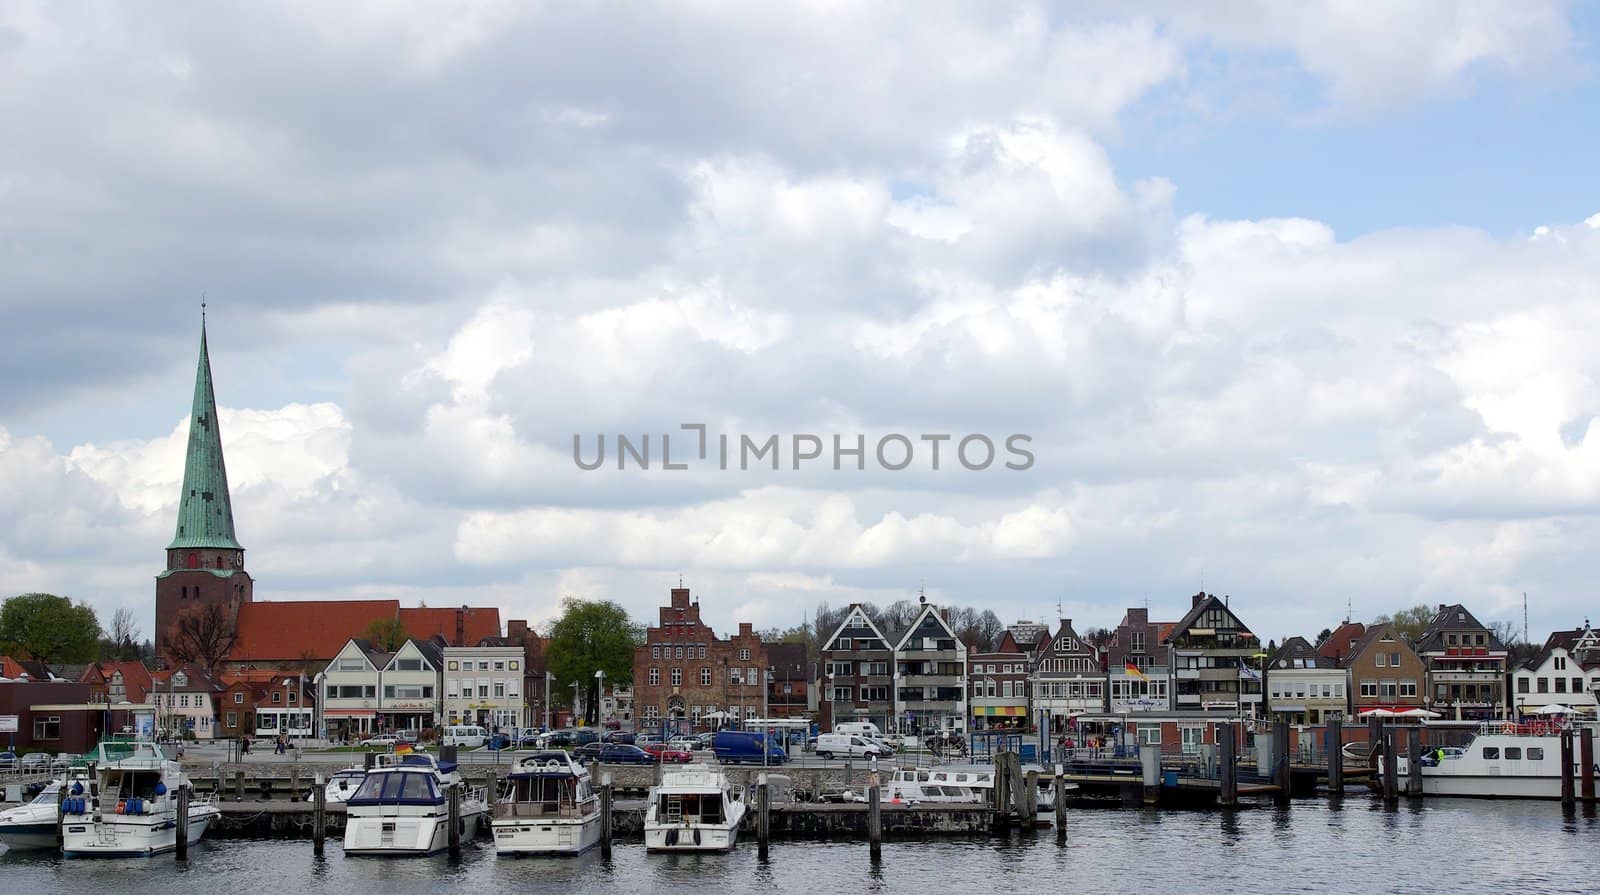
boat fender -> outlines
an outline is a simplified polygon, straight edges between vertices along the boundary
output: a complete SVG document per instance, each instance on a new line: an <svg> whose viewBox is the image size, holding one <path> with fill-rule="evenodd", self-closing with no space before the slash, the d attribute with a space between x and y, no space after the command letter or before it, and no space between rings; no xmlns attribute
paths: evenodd
<svg viewBox="0 0 1600 895"><path fill-rule="evenodd" d="M73 796L80 795L84 792L84 790L82 783L74 781L70 791Z"/></svg>
<svg viewBox="0 0 1600 895"><path fill-rule="evenodd" d="M126 800L119 800L117 804L115 813L118 815L124 815L126 811Z"/></svg>
<svg viewBox="0 0 1600 895"><path fill-rule="evenodd" d="M701 844L701 830L697 828L694 831L694 836L693 836L695 845L698 846Z"/></svg>
<svg viewBox="0 0 1600 895"><path fill-rule="evenodd" d="M665 844L668 846L675 846L678 842L678 830L668 830L665 839Z"/></svg>
<svg viewBox="0 0 1600 895"><path fill-rule="evenodd" d="M465 837L466 830L464 818L457 818L457 833L458 837Z"/></svg>
<svg viewBox="0 0 1600 895"><path fill-rule="evenodd" d="M155 795L159 796L163 796L167 794L168 790L164 782L158 782L155 787L154 790Z"/></svg>

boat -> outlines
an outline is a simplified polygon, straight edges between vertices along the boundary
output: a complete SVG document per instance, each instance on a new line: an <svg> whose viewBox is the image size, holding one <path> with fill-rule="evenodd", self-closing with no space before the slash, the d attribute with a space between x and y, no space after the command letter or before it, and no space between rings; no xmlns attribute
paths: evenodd
<svg viewBox="0 0 1600 895"><path fill-rule="evenodd" d="M736 844L739 826L747 807L725 775L703 763L693 763L662 772L661 782L652 789L644 825L646 846L648 851L728 851Z"/></svg>
<svg viewBox="0 0 1600 895"><path fill-rule="evenodd" d="M324 786L325 804L329 805L340 804L345 804L352 795L358 790L368 773L365 768L354 767L339 770L332 775Z"/></svg>
<svg viewBox="0 0 1600 895"><path fill-rule="evenodd" d="M494 804L491 825L497 854L567 856L581 854L599 843L602 825L600 799L594 792L589 771L563 750L546 750L521 759L507 777L503 794Z"/></svg>
<svg viewBox="0 0 1600 895"><path fill-rule="evenodd" d="M62 850L65 858L150 856L174 850L177 844L177 794L188 789L187 844L194 845L221 815L212 798L198 796L178 762L167 757L159 745L149 740L118 737L102 741L89 760L88 775L68 782L68 793L63 801Z"/></svg>
<svg viewBox="0 0 1600 895"><path fill-rule="evenodd" d="M459 828L461 842L473 839L487 810L483 787L467 789L454 763L440 761L431 755L415 754L404 757L399 763L368 771L357 791L346 800L346 823L343 840L345 855L422 856L434 854L449 848L449 822L448 793L452 787L460 787Z"/></svg>
<svg viewBox="0 0 1600 895"><path fill-rule="evenodd" d="M995 775L993 766L971 764L897 769L884 780L880 796L883 801L893 804L949 804L988 803L992 802ZM1054 792L1041 782L1036 804L1041 814L1053 813ZM865 793L850 792L849 800L859 802L867 801ZM1069 791L1077 788L1075 783L1061 782ZM1026 766L1023 770L1043 771L1038 766Z"/></svg>
<svg viewBox="0 0 1600 895"><path fill-rule="evenodd" d="M1421 772L1424 795L1504 798L1558 799L1561 794L1561 724L1548 722L1523 723L1485 722L1462 747L1436 748L1423 754ZM1397 781L1402 787L1410 772L1409 757L1402 751L1396 755ZM1579 766L1574 769L1575 779L1582 776ZM1380 763L1379 780L1384 771Z"/></svg>
<svg viewBox="0 0 1600 895"><path fill-rule="evenodd" d="M0 813L0 841L11 851L41 848L53 848L57 846L56 836L62 787L70 784L65 780L53 780L48 782L32 800Z"/></svg>

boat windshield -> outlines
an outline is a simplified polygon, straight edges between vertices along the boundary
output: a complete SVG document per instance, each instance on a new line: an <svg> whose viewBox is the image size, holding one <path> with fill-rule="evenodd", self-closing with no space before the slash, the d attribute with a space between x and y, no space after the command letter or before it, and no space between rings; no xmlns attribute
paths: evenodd
<svg viewBox="0 0 1600 895"><path fill-rule="evenodd" d="M415 803L437 803L440 799L437 783L432 774L413 772L394 771L390 772L378 772L368 775L350 801L354 803L363 802L396 804Z"/></svg>
<svg viewBox="0 0 1600 895"><path fill-rule="evenodd" d="M60 784L49 784L29 803L34 805L45 804L53 804L59 801Z"/></svg>

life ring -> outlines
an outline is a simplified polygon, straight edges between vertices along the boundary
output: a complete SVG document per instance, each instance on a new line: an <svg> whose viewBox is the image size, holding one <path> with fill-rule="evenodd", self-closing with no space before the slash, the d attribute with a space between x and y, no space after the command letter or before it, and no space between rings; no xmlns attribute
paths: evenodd
<svg viewBox="0 0 1600 895"><path fill-rule="evenodd" d="M558 759L550 758L545 763L545 767L553 769L559 769L562 765Z"/></svg>

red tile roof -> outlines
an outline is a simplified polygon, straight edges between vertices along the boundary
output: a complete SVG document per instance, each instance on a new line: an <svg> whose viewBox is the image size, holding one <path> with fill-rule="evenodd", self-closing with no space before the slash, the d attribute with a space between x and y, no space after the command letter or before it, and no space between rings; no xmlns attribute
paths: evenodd
<svg viewBox="0 0 1600 895"><path fill-rule="evenodd" d="M138 704L145 702L153 685L153 679L149 670L141 662L121 662L119 663L105 663L100 666L100 670L108 685L118 671L122 672L127 701Z"/></svg>
<svg viewBox="0 0 1600 895"><path fill-rule="evenodd" d="M12 679L20 676L26 672L19 664L8 656L0 656L0 677Z"/></svg>
<svg viewBox="0 0 1600 895"><path fill-rule="evenodd" d="M500 636L501 630L499 612L497 608L403 608L398 611L402 626L411 638L427 640L436 635L442 636L450 645L463 646L476 646L483 638ZM459 615L464 637L457 638Z"/></svg>
<svg viewBox="0 0 1600 895"><path fill-rule="evenodd" d="M236 640L228 658L229 662L320 660L329 662L349 640L360 636L376 620L393 618L401 611L397 600L352 600L346 601L253 602L241 605L236 628Z"/></svg>
<svg viewBox="0 0 1600 895"><path fill-rule="evenodd" d="M1318 645L1317 650L1322 656L1343 664L1354 654L1355 648L1365 636L1367 628L1363 623L1346 621L1322 643Z"/></svg>

